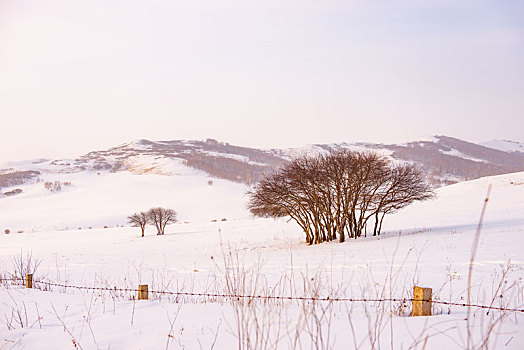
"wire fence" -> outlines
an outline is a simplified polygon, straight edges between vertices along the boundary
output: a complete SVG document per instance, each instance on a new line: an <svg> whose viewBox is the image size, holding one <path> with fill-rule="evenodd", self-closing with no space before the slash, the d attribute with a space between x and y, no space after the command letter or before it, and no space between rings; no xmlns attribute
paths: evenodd
<svg viewBox="0 0 524 350"><path fill-rule="evenodd" d="M490 305L472 304L439 300L423 300L411 298L361 298L339 297L329 297L288 296L268 295L248 295L220 293L202 293L175 291L154 290L150 290L147 292L162 295L168 295L180 297L188 297L233 299L264 300L297 301L326 302L361 302L365 303L388 302L399 302L404 303L418 301L423 301L441 305L473 308L511 312L524 313L524 308L517 308L499 307ZM33 280L33 285L42 285L50 287L67 288L79 290L117 292L122 292L137 293L141 290L133 288L121 288L115 287L111 288L105 287L95 287L63 284L54 282ZM25 282L25 278L1 278L0 282Z"/></svg>

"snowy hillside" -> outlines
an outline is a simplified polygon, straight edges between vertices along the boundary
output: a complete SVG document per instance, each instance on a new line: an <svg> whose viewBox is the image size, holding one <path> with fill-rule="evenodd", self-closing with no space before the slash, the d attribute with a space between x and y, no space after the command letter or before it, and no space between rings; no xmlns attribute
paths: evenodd
<svg viewBox="0 0 524 350"><path fill-rule="evenodd" d="M246 217L245 202L246 184L251 184L264 175L272 172L285 162L297 155L324 152L334 149L348 149L358 151L371 150L400 161L415 163L425 170L435 186L467 180L493 174L500 174L524 170L524 153L502 151L443 136L438 136L397 145L388 145L365 143L347 143L305 146L301 148L281 150L261 150L235 146L210 139L203 141L157 141L139 140L102 151L94 151L76 159L40 160L12 163L0 170L0 229L15 231L27 231L79 229L120 226L126 224L126 217L136 211L145 210L153 206L166 206L178 209L180 221L185 222L220 220L224 218L232 220ZM51 186L58 182L60 191L51 191Z"/></svg>
<svg viewBox="0 0 524 350"><path fill-rule="evenodd" d="M91 171L71 172L61 172L47 171L42 168L39 182L15 186L22 190L22 194L0 198L0 228L16 232L20 230L29 231L78 229L109 227L127 224L127 215L157 206L173 208L178 212L179 222L189 222L219 220L223 219L234 220L246 217L245 200L245 185L224 180L211 178L205 173L183 165L179 160L131 158L125 161L133 172L95 172ZM71 183L55 193L44 188L45 182ZM136 175L145 172L149 175Z"/></svg>
<svg viewBox="0 0 524 350"><path fill-rule="evenodd" d="M492 141L483 142L482 144L483 146L495 149L506 152L524 152L524 144L518 142L507 140L490 140Z"/></svg>
<svg viewBox="0 0 524 350"><path fill-rule="evenodd" d="M474 304L523 309L524 247L524 172L479 179L441 188L436 199L411 206L385 219L385 235L307 247L299 227L285 220L255 219L246 216L240 199L244 186L217 181L209 187L206 175L196 172L183 177L194 181L177 184L175 178L158 175L159 186L151 189L146 177L122 173L73 178L71 188L52 196L66 196L60 200L39 202L39 194L29 190L18 198L6 198L10 204L1 207L2 219L13 215L21 223L24 215L17 213L27 208L27 220L49 227L44 231L4 234L0 236L0 272L5 278L14 268L14 257L31 252L34 259L42 259L34 279L70 285L108 288L108 292L38 285L45 290L23 288L4 281L0 288L0 348L158 349L239 348L247 335L258 341L261 348L295 349L306 348L344 349L381 347L439 349L445 344L447 349L466 348L468 317L472 344L478 348L487 339L490 348L519 349L524 348L524 314L472 308L470 316L465 307L434 304L432 317L409 317L410 302L316 302L252 300L246 304L229 298L151 294L149 301L135 301L135 292L111 291L114 287L135 289L140 284L148 284L150 290L191 293L242 294L360 298L409 298L414 284L433 288L433 300L466 302L467 279L472 244L488 185L493 185L473 271L472 292ZM147 227L146 237L141 238L138 229L129 227L58 230L49 229L58 217L65 221L75 218L101 224L116 212L149 206L152 202L178 208L181 216L190 220L169 226L165 236L156 236L153 228ZM41 211L60 214L31 218L39 212L31 206L41 207ZM85 201L78 203L83 188L99 189L84 195ZM111 193L127 196L125 201L117 200ZM59 203L76 203L78 207L69 208ZM23 316L21 324L12 316L18 313ZM228 221L209 221L227 215ZM154 202L142 191L152 191ZM116 187L106 188L104 182Z"/></svg>
<svg viewBox="0 0 524 350"><path fill-rule="evenodd" d="M483 146L445 136L423 137L417 141L389 145L358 142L350 143L317 144L291 149L277 149L265 150L236 146L210 139L203 141L187 141L181 140L161 141L138 140L105 150L91 152L75 159L36 160L32 161L10 163L0 168L0 197L14 195L18 185L40 181L69 174L73 177L82 172L86 176L125 172L140 175L184 176L197 170L213 178L222 179L237 183L253 184L265 175L270 173L295 156L305 154L312 154L340 149L377 152L397 161L413 163L426 171L431 182L437 187L467 180L488 176L524 171L524 152L506 152L507 147L501 150Z"/></svg>

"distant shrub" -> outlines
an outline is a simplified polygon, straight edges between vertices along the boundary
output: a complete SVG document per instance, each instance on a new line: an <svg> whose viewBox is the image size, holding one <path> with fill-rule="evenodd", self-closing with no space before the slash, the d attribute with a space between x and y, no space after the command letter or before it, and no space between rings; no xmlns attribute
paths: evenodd
<svg viewBox="0 0 524 350"><path fill-rule="evenodd" d="M69 181L63 182L57 181L51 182L53 181L46 181L48 182L44 182L44 188L52 192L56 192L61 190L63 186L71 186L71 182Z"/></svg>
<svg viewBox="0 0 524 350"><path fill-rule="evenodd" d="M151 208L147 213L150 222L156 226L157 230L157 235L164 235L166 225L177 222L177 214L175 210L166 208L157 207L155 208Z"/></svg>
<svg viewBox="0 0 524 350"><path fill-rule="evenodd" d="M12 196L22 193L23 191L24 190L18 188L16 189L15 189L11 191L5 192L4 195L7 196Z"/></svg>
<svg viewBox="0 0 524 350"><path fill-rule="evenodd" d="M213 184L213 180L210 180L206 183L210 186L214 185Z"/></svg>
<svg viewBox="0 0 524 350"><path fill-rule="evenodd" d="M129 223L134 227L139 227L141 228L142 238L143 236L144 238L146 225L150 222L150 218L148 213L146 212L138 212L140 213L135 213L128 217L128 223Z"/></svg>
<svg viewBox="0 0 524 350"><path fill-rule="evenodd" d="M150 209L146 212L135 213L128 217L128 223L135 227L141 227L142 237L144 237L145 231L145 227L149 224L154 224L157 229L157 235L164 235L166 225L177 222L177 214L175 210L158 207Z"/></svg>
<svg viewBox="0 0 524 350"><path fill-rule="evenodd" d="M18 171L12 172L5 174L0 174L0 188L14 186L24 184L33 181L38 181L37 175L40 175L40 172L30 170L32 171Z"/></svg>

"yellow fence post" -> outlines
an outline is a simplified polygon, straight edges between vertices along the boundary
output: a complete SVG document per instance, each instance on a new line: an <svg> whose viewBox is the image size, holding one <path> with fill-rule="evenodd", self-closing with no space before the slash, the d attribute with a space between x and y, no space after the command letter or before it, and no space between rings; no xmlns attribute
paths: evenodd
<svg viewBox="0 0 524 350"><path fill-rule="evenodd" d="M432 305L432 288L427 288L419 287L415 286L413 296L413 305L412 312L411 316L431 316L432 312L431 313Z"/></svg>
<svg viewBox="0 0 524 350"><path fill-rule="evenodd" d="M32 280L33 274L27 274L26 277L26 288L32 288Z"/></svg>
<svg viewBox="0 0 524 350"><path fill-rule="evenodd" d="M148 298L148 285L139 285L138 292L138 300L147 300Z"/></svg>

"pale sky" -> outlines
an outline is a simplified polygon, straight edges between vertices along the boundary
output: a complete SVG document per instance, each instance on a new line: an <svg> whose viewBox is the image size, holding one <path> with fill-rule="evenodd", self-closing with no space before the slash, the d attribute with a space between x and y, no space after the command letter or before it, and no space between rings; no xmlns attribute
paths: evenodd
<svg viewBox="0 0 524 350"><path fill-rule="evenodd" d="M213 138L239 145L269 148L346 141L395 142L415 139L423 135L444 134L475 142L501 138L524 142L524 1L442 0L373 1L369 0L185 0L0 0L0 162L40 157L71 157L141 138L156 140Z"/></svg>

